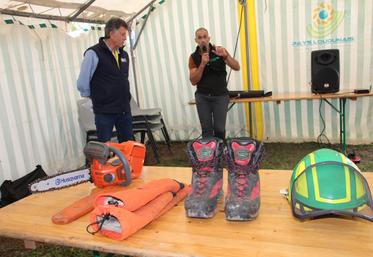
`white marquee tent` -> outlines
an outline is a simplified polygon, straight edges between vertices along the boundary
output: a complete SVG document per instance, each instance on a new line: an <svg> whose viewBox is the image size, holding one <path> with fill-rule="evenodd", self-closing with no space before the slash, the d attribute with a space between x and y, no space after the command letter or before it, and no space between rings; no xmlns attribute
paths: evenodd
<svg viewBox="0 0 373 257"><path fill-rule="evenodd" d="M128 19L138 13L150 3L155 1L145 0L112 0L108 1L102 0L91 0L87 1L81 0L70 0L66 1L50 0L0 0L0 10L2 14L16 15L22 17L31 17L45 19L50 19L64 21L75 21L95 23L104 23L112 16L118 16L124 19Z"/></svg>
<svg viewBox="0 0 373 257"><path fill-rule="evenodd" d="M6 179L15 179L27 173L40 163L49 174L78 167L83 161L82 150L85 138L84 132L79 127L76 102L80 97L76 88L76 82L84 50L95 43L103 32L102 25L110 16L119 16L132 23L133 39L140 35L142 25L146 22L134 53L137 84L131 72L131 92L139 101L142 107L161 107L173 140L188 140L196 137L201 133L195 107L187 104L193 98L194 88L189 84L187 61L195 46L193 35L196 28L203 26L209 30L213 43L225 46L232 55L242 15L243 1L223 0L164 0L160 1L138 0L59 0L0 0L0 182ZM318 49L339 48L341 56L341 89L368 88L373 84L373 28L372 23L373 3L369 1L305 0L261 1L249 0L251 9L247 11L243 24L249 32L249 37L241 32L235 57L242 62L241 72L232 72L228 85L231 90L245 89L249 86L279 93L284 92L308 92L310 77L310 51ZM288 101L280 105L269 103L255 111L253 118L255 124L264 124L254 126L254 135L260 135L261 139L272 141L314 141L323 128L319 111L327 121L325 133L331 141L338 142L338 117L331 108L324 106L319 109L319 101ZM371 143L373 136L372 115L373 99L363 98L353 102L347 102L347 140L351 143ZM306 30L315 23L315 14L321 7L322 3L339 15L338 23L328 35L315 35ZM244 105L236 105L229 113L227 128L229 136L247 135L247 111ZM71 37L68 33L84 28L84 33ZM91 22L89 27L82 22ZM258 70L253 66L256 61ZM250 63L244 63L249 57Z"/></svg>

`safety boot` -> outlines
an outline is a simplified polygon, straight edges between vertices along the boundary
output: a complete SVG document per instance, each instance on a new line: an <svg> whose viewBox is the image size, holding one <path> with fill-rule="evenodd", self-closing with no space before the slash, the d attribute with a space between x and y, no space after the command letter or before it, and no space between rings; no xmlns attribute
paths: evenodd
<svg viewBox="0 0 373 257"><path fill-rule="evenodd" d="M217 138L211 138L207 139L202 139L189 142L187 146L187 152L192 164L192 176L191 189L185 201L186 216L196 218L210 218L215 214L218 200L223 196L222 184L223 174L223 170L221 166L223 147L223 141Z"/></svg>
<svg viewBox="0 0 373 257"><path fill-rule="evenodd" d="M260 162L262 158L264 150L263 144L260 142L250 138L239 138L237 139L233 139L227 142L227 150L226 155L228 170L228 190L225 202L225 212L227 220L239 220L237 221L251 220L257 217L260 206L260 183L258 170Z"/></svg>

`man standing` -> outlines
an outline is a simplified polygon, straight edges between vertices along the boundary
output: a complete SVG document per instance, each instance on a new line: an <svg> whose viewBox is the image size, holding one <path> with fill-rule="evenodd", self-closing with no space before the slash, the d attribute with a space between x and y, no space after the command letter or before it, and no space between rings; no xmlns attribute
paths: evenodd
<svg viewBox="0 0 373 257"><path fill-rule="evenodd" d="M128 27L127 23L123 20L119 18L112 18L106 23L105 30L105 37L99 39L99 43L87 49L85 53L77 83L77 87L82 97L89 97L92 101L98 140L102 142L106 142L110 140L112 136L113 127L115 126L118 136L118 142L123 142L132 139L132 117L130 107L130 101L131 97L128 78L129 72L129 60L128 53L123 50L124 43L127 37Z"/></svg>
<svg viewBox="0 0 373 257"><path fill-rule="evenodd" d="M189 59L189 72L192 85L197 85L197 89L195 95L197 110L202 130L202 137L205 138L214 136L225 140L225 128L229 99L226 78L226 64L234 70L240 70L240 64L231 56L225 48L210 44L210 38L208 32L205 28L198 28L195 33L195 41L198 45L195 51L191 55Z"/></svg>

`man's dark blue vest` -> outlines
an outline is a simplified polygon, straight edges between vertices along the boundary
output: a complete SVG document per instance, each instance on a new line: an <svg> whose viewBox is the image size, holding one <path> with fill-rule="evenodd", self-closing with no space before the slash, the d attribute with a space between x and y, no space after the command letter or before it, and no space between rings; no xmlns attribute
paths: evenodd
<svg viewBox="0 0 373 257"><path fill-rule="evenodd" d="M99 43L86 50L92 49L97 54L99 62L90 82L91 98L92 100L94 113L102 114L130 112L130 100L131 96L130 94L128 77L129 73L129 58L127 53L121 47L119 50L119 68L114 56L101 37Z"/></svg>
<svg viewBox="0 0 373 257"><path fill-rule="evenodd" d="M227 72L226 71L226 65L223 59L212 52L213 47L210 43L210 51L209 55L210 59L209 63L206 65L201 78L197 85L197 93L208 94L216 96L228 94L226 79ZM201 64L201 56L200 51L197 45L195 52L191 56L194 62L197 67Z"/></svg>

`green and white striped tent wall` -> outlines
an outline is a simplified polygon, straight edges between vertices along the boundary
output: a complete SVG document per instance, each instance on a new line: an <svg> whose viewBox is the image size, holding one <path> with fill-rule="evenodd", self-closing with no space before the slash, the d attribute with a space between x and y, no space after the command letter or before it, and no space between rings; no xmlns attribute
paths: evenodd
<svg viewBox="0 0 373 257"><path fill-rule="evenodd" d="M36 164L41 164L49 174L77 167L83 163L82 151L84 136L78 124L76 100L80 98L75 86L84 50L96 42L102 31L95 30L78 38L71 38L58 28L31 28L16 24L4 24L0 28L0 182L5 179L15 179L32 170ZM188 56L194 49L193 33L197 27L204 26L209 29L213 42L225 46L232 53L238 26L238 1L218 0L195 1L169 0L152 12L136 51L140 102L143 107L161 107L173 139L190 139L199 135L200 129L195 107L186 103L193 98L194 89L188 81ZM291 42L308 38L305 29L311 18L311 12L318 1L285 1L256 1L259 51L260 79L262 88L276 92L308 91L307 84L310 79L309 48L292 48ZM334 8L346 12L343 22L333 36L350 35L354 37L353 43L338 46L341 50L341 72L342 89L369 86L372 82L372 3L368 1L331 1ZM278 105L265 103L263 108L265 136L272 140L315 140L320 128L317 101L295 101ZM372 132L372 100L364 98L348 104L348 141L371 142ZM236 105L229 114L227 126L230 136L244 135L246 124L243 105ZM327 136L334 140L338 140L338 118L328 107L322 107L326 121L333 121L327 125ZM242 89L241 72L233 72L229 84L230 89ZM238 50L237 60L242 60Z"/></svg>
<svg viewBox="0 0 373 257"><path fill-rule="evenodd" d="M35 24L33 28L18 23L8 24L9 16L0 16L3 22L0 26L0 143L0 181L19 178L34 169L35 165L41 164L48 174L79 167L84 161L82 150L85 138L78 123L76 102L79 97L76 84L84 49L96 43L102 31L94 30L77 38L71 38L63 30L45 22ZM161 107L173 139L187 140L198 136L200 128L195 108L186 103L193 98L194 88L189 84L187 67L189 54L194 50L193 33L196 28L204 26L210 30L213 42L226 46L232 53L235 39L238 28L236 3L232 1L217 0L201 1L167 1L153 11L138 46L137 55L137 65L139 76L140 100L142 107ZM228 128L231 135L239 134L245 126L243 110L241 106L230 113ZM232 73L230 84L232 88L241 88L241 73ZM135 95L132 72L130 76L132 94ZM224 27L215 22L225 16Z"/></svg>
<svg viewBox="0 0 373 257"><path fill-rule="evenodd" d="M96 42L101 31L92 31L85 36L73 39L62 30L49 26L40 26L36 25L34 30L25 25L4 23L0 25L0 121L0 182L6 179L15 179L31 171L37 164L41 164L47 173L51 174L77 167L83 163L82 149L85 138L78 124L76 101L79 97L76 87L76 80L79 71L83 53L87 46Z"/></svg>
<svg viewBox="0 0 373 257"><path fill-rule="evenodd" d="M361 0L357 1L349 0L316 1L302 0L283 0L279 1L256 1L257 32L258 38L260 79L262 88L276 92L310 92L311 51L317 49L336 48L340 49L341 90L352 90L356 88L369 88L373 83L373 22L372 18L373 8L373 2L369 0ZM319 114L319 101L290 101L278 105L274 103L264 104L264 133L266 138L273 141L314 141L322 129L322 124ZM347 118L346 122L348 143L367 143L372 142L373 136L372 114L373 110L373 98L362 97L355 101L347 101L346 110ZM332 34L319 39L310 37L305 27L312 22L313 10L323 3L331 5L335 11L343 12L344 16L339 26ZM323 105L321 111L326 122L326 134L329 139L335 142L339 141L339 125L338 114L328 106ZM345 39L345 43L329 44L327 39ZM333 105L338 105L338 100L332 100ZM316 40L311 43L303 41Z"/></svg>

